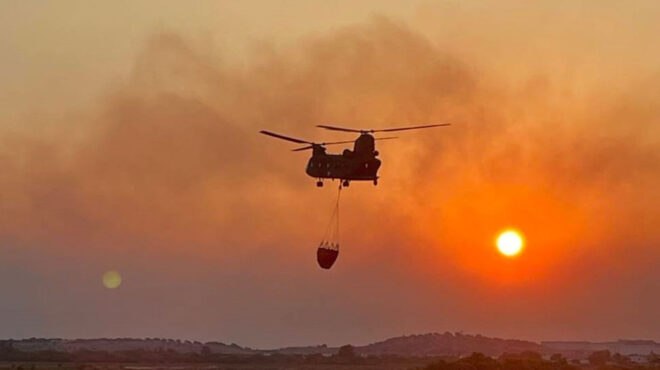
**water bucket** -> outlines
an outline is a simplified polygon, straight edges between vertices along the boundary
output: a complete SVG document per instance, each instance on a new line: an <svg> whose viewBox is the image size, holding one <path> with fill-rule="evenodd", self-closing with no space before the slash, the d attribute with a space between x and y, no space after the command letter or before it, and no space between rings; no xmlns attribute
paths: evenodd
<svg viewBox="0 0 660 370"><path fill-rule="evenodd" d="M339 245L332 244L332 245L321 244L317 250L317 260L320 267L324 269L330 269L335 262L338 256L339 250L338 251Z"/></svg>

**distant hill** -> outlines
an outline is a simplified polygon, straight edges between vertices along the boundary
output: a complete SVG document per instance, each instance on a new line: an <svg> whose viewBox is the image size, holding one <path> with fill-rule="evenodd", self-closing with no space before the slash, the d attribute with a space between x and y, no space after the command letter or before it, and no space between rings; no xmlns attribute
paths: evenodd
<svg viewBox="0 0 660 370"><path fill-rule="evenodd" d="M110 339L106 338L94 339L52 339L30 338L31 339L3 341L5 345L11 342L11 347L16 350L28 352L35 351L48 351L65 352L88 351L103 351L112 352L138 350L155 351L166 351L170 350L180 353L201 353L205 346L212 353L235 354L254 354L260 352L246 347L241 347L235 344L226 344L218 342L210 342L204 343L196 341L166 339L156 338L137 339L131 338L122 338Z"/></svg>
<svg viewBox="0 0 660 370"><path fill-rule="evenodd" d="M276 353L288 355L312 355L316 354L327 355L333 355L337 353L340 347L329 347L325 345L309 346L287 347L266 351L262 351L265 353Z"/></svg>
<svg viewBox="0 0 660 370"><path fill-rule="evenodd" d="M354 347L354 353L361 355L390 355L423 357L428 356L465 356L476 352L495 357L505 353L520 353L526 351L532 351L544 354L560 353L573 357L584 357L593 351L608 350L613 353L646 355L652 352L660 353L660 343L647 340L621 340L614 342L582 342L558 341L537 343L523 340L495 338L468 334L447 332L442 334L433 333L395 337L367 345ZM204 353L228 355L270 355L274 354L293 355L332 355L338 353L339 347L329 347L325 345L290 347L268 350L263 350L218 342L203 342L155 338L135 339L131 338L71 339L49 339L32 338L19 340L0 340L0 350L16 350L24 352L47 351L61 352L98 351L112 352L133 351L168 352L186 354L200 354Z"/></svg>
<svg viewBox="0 0 660 370"><path fill-rule="evenodd" d="M356 348L357 353L369 355L382 355L386 354L408 356L440 356L445 355L458 356L467 355L477 352L490 356L498 356L504 353L519 353L525 351L535 351L539 352L543 349L540 344L528 341L485 337L481 335L470 335L447 332L443 334L434 333L396 337L379 342Z"/></svg>
<svg viewBox="0 0 660 370"><path fill-rule="evenodd" d="M51 351L64 352L87 351L104 351L111 352L136 350L155 351L173 351L179 353L200 353L205 350L209 353L238 355L263 354L309 355L313 354L330 355L338 353L339 347L329 347L325 345L290 347L268 350L259 350L232 344L226 344L218 342L208 342L186 341L156 338L137 339L129 338L107 339L44 339L33 338L29 339L11 341L11 345L14 349L27 352L34 351ZM434 333L396 337L363 346L354 347L355 353L362 355L436 356L448 355L455 356L467 355L476 352L480 352L487 355L494 356L504 353L518 353L524 351L541 351L541 346L536 343L525 341L485 337L480 335L470 335L448 332L443 334Z"/></svg>

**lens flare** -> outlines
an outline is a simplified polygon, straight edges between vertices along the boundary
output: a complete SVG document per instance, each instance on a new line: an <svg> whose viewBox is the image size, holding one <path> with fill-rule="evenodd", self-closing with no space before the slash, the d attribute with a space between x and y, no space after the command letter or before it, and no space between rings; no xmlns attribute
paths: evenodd
<svg viewBox="0 0 660 370"><path fill-rule="evenodd" d="M122 278L119 272L117 271L112 270L104 273L102 279L103 284L106 288L110 289L114 289L120 286L122 282Z"/></svg>
<svg viewBox="0 0 660 370"><path fill-rule="evenodd" d="M515 230L505 230L497 236L496 244L498 249L500 253L508 257L512 257L518 255L522 251L524 244L523 238L520 233Z"/></svg>

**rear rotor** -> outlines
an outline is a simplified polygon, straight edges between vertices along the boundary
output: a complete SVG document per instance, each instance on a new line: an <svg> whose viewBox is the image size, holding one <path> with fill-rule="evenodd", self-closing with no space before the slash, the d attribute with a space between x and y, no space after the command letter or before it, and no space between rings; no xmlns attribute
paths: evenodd
<svg viewBox="0 0 660 370"><path fill-rule="evenodd" d="M441 124L434 124L414 126L401 127L397 128L375 129L358 129L327 125L317 125L317 127L322 128L327 130L348 132L352 132L356 133L365 134L381 132L390 132L410 130L429 128L446 126L450 126L450 123L443 123Z"/></svg>

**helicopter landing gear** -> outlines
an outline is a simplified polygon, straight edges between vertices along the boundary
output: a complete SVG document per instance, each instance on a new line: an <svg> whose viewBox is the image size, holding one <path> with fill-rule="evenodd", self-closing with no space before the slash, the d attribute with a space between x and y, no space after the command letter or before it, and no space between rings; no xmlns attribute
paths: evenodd
<svg viewBox="0 0 660 370"><path fill-rule="evenodd" d="M344 187L349 187L349 183L350 184L348 180L343 180L342 185Z"/></svg>
<svg viewBox="0 0 660 370"><path fill-rule="evenodd" d="M377 186L378 184L378 179L374 179L373 182L374 186Z"/></svg>
<svg viewBox="0 0 660 370"><path fill-rule="evenodd" d="M316 184L317 187L323 187L323 182L320 180L318 180Z"/></svg>

